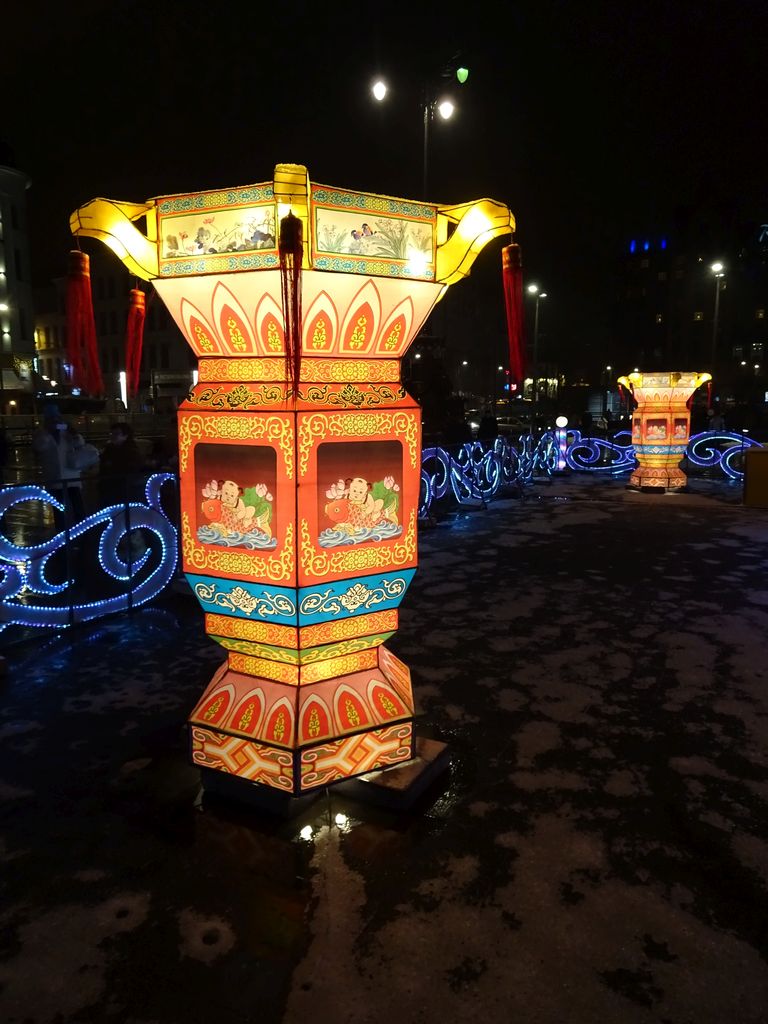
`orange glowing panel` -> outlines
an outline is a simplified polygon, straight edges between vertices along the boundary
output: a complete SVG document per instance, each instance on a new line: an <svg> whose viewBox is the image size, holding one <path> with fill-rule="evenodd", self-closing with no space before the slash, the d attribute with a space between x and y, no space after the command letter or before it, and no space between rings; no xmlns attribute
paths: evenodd
<svg viewBox="0 0 768 1024"><path fill-rule="evenodd" d="M398 611L393 610L383 612L366 614L341 620L325 622L318 625L303 627L299 629L299 641L302 647L311 647L378 633L396 630L398 621Z"/></svg>

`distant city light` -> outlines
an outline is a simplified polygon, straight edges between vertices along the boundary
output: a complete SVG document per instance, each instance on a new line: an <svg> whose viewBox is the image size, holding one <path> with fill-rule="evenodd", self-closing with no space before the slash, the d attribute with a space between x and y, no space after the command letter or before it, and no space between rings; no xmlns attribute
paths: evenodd
<svg viewBox="0 0 768 1024"><path fill-rule="evenodd" d="M421 359L422 356L420 352L418 352L414 354L414 358L417 359Z"/></svg>
<svg viewBox="0 0 768 1024"><path fill-rule="evenodd" d="M462 366L466 366L468 365L468 361L467 360L463 360L462 362Z"/></svg>
<svg viewBox="0 0 768 1024"><path fill-rule="evenodd" d="M4 303L0 303L0 311L5 312L6 312L10 309L9 308L8 304Z"/></svg>
<svg viewBox="0 0 768 1024"><path fill-rule="evenodd" d="M630 243L629 250L632 255L636 252L636 240L633 239Z"/></svg>
<svg viewBox="0 0 768 1024"><path fill-rule="evenodd" d="M724 264L718 261L711 264L710 268L713 273L717 276L722 276L724 269Z"/></svg>
<svg viewBox="0 0 768 1024"><path fill-rule="evenodd" d="M443 119L446 120L451 118L455 110L455 106L451 101L446 99L440 102L437 107L438 112Z"/></svg>
<svg viewBox="0 0 768 1024"><path fill-rule="evenodd" d="M667 246L667 240L664 238L662 238L660 244L660 249L665 250Z"/></svg>
<svg viewBox="0 0 768 1024"><path fill-rule="evenodd" d="M643 244L643 251L647 252L650 248L650 243L646 239Z"/></svg>
<svg viewBox="0 0 768 1024"><path fill-rule="evenodd" d="M372 92L374 97L377 101L381 101L386 97L388 89L385 83L381 80L377 80L372 87Z"/></svg>

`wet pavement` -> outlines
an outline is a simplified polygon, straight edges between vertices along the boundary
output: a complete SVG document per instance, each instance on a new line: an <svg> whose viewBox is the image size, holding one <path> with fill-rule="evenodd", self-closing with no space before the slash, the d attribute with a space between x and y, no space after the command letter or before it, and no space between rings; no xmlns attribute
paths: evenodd
<svg viewBox="0 0 768 1024"><path fill-rule="evenodd" d="M657 497L627 493L620 482L563 478L524 501L502 501L421 531L421 569L402 607L401 628L389 645L412 669L423 734L446 740L452 751L452 768L421 805L405 815L365 807L330 789L293 821L274 820L200 796L198 773L187 764L184 720L222 656L203 634L201 613L192 598L176 592L151 607L62 638L11 647L0 709L0 1019L9 1024L239 1022L513 1021L519 1024L602 1023L765 1024L768 1010L768 512L741 508L737 491L697 485L692 494Z"/></svg>

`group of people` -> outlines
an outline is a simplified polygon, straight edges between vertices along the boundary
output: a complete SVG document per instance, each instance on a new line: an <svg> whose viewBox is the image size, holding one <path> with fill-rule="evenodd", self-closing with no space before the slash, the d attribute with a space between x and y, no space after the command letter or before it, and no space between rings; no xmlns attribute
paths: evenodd
<svg viewBox="0 0 768 1024"><path fill-rule="evenodd" d="M46 409L43 423L33 434L32 447L38 461L46 489L65 507L65 511L53 510L57 526L72 525L85 517L85 510L82 489L82 473L98 468L99 497L102 506L142 500L144 476L146 471L145 460L128 423L112 424L109 440L101 452L86 442L80 433L62 417L55 407Z"/></svg>

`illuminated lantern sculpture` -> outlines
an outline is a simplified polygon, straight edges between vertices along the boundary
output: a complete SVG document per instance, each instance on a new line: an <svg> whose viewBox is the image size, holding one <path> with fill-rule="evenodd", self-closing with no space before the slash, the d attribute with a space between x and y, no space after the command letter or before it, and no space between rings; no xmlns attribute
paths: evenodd
<svg viewBox="0 0 768 1024"><path fill-rule="evenodd" d="M515 228L508 207L489 199L448 208L311 184L302 165L277 165L273 183L158 198L138 205L95 199L71 215L73 233L100 238L115 251L132 273L152 282L199 360L199 380L178 412L182 566L205 613L205 629L228 653L190 717L192 759L210 781L212 771L295 795L413 757L413 701L409 669L382 645L397 630L398 607L415 572L421 447L419 407L400 384L400 360L446 286L463 278L485 243ZM146 238L132 223L146 217Z"/></svg>
<svg viewBox="0 0 768 1024"><path fill-rule="evenodd" d="M630 475L630 486L668 490L684 488L688 478L679 465L686 451L690 434L690 416L689 403L695 391L712 378L709 373L679 372L645 373L635 372L618 379L618 383L631 390L637 406L633 413L632 428L632 442L639 465Z"/></svg>

